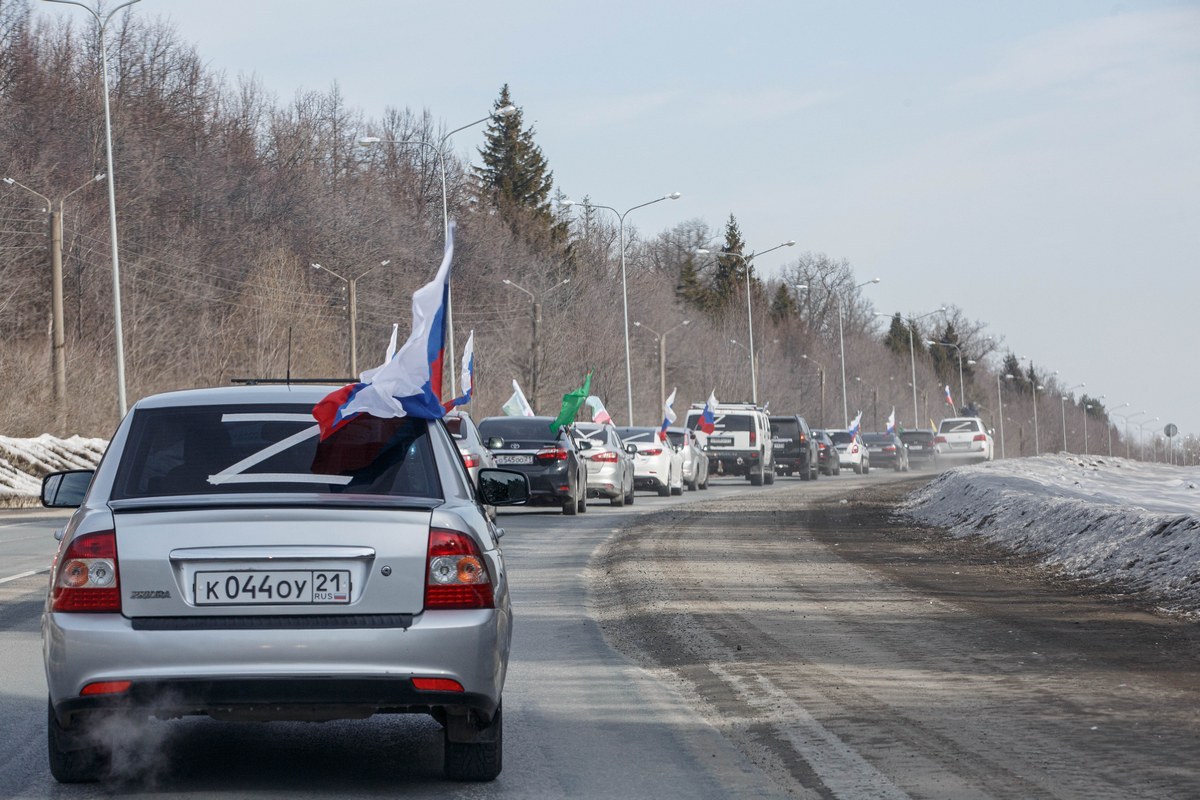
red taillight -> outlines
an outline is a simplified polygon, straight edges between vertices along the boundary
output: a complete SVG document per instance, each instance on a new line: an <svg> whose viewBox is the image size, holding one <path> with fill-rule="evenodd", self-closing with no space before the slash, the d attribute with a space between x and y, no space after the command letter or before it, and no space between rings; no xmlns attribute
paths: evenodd
<svg viewBox="0 0 1200 800"><path fill-rule="evenodd" d="M757 435L755 430L751 430L749 434L749 443L751 447L756 446L757 442Z"/></svg>
<svg viewBox="0 0 1200 800"><path fill-rule="evenodd" d="M972 442L977 442L986 441L987 438L986 434L979 433L981 434L976 434L973 438Z"/></svg>
<svg viewBox="0 0 1200 800"><path fill-rule="evenodd" d="M445 678L424 678L414 677L412 680L413 687L418 690L425 691L461 692L465 691L462 685L458 682L454 680Z"/></svg>
<svg viewBox="0 0 1200 800"><path fill-rule="evenodd" d="M120 612L121 606L115 531L103 531L84 535L73 539L59 558L52 593L52 610L59 612Z"/></svg>
<svg viewBox="0 0 1200 800"><path fill-rule="evenodd" d="M612 463L618 462L618 454L614 451L602 451L591 456L590 460L597 462Z"/></svg>
<svg viewBox="0 0 1200 800"><path fill-rule="evenodd" d="M893 453L896 451L896 447L893 445L887 445L883 447L883 452Z"/></svg>
<svg viewBox="0 0 1200 800"><path fill-rule="evenodd" d="M647 456L657 456L662 454L663 450L660 448L651 448L649 449L644 449L639 451L639 454Z"/></svg>
<svg viewBox="0 0 1200 800"><path fill-rule="evenodd" d="M465 467L469 469L480 466L482 460L477 456L470 453L460 452Z"/></svg>
<svg viewBox="0 0 1200 800"><path fill-rule="evenodd" d="M84 686L80 693L83 696L95 695L116 694L123 693L129 690L131 686L131 681L125 680L120 681L110 681L91 683Z"/></svg>
<svg viewBox="0 0 1200 800"><path fill-rule="evenodd" d="M426 609L494 608L494 593L486 565L473 539L464 533L441 529L431 529L428 548L425 605Z"/></svg>
<svg viewBox="0 0 1200 800"><path fill-rule="evenodd" d="M559 447L552 447L539 450L535 455L535 459L542 462L564 461L568 459L569 453L566 449Z"/></svg>
<svg viewBox="0 0 1200 800"><path fill-rule="evenodd" d="M850 447L849 452L852 454L857 453L859 452L859 448L857 444L852 444Z"/></svg>
<svg viewBox="0 0 1200 800"><path fill-rule="evenodd" d="M947 440L944 436L938 435L940 436L935 437L934 442L937 443L946 444Z"/></svg>
<svg viewBox="0 0 1200 800"><path fill-rule="evenodd" d="M818 443L818 449L821 450L825 450L827 449L827 445L823 443Z"/></svg>

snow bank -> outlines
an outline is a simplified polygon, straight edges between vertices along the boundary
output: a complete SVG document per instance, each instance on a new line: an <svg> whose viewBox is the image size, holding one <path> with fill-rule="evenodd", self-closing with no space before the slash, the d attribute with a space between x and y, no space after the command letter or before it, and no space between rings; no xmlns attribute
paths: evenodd
<svg viewBox="0 0 1200 800"><path fill-rule="evenodd" d="M1074 456L1063 454L992 462L948 471L907 498L900 512L920 522L945 528L958 537L979 535L1017 552L1040 554L1045 564L1060 567L1071 576L1112 582L1123 590L1144 592L1165 611L1200 615L1200 472L1195 468L1143 463L1119 458Z"/></svg>
<svg viewBox="0 0 1200 800"><path fill-rule="evenodd" d="M0 507L30 506L39 505L42 476L54 471L74 469L89 469L95 467L107 446L107 439L74 436L65 439L46 434L31 438L16 438L0 436Z"/></svg>

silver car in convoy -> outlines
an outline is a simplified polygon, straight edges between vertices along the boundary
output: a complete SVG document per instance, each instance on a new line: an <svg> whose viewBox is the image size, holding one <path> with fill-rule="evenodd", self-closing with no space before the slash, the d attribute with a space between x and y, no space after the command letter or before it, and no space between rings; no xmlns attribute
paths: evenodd
<svg viewBox="0 0 1200 800"><path fill-rule="evenodd" d="M708 456L703 450L694 431L687 428L677 427L669 427L667 431L668 439L680 454L682 462L682 480L690 491L708 488Z"/></svg>
<svg viewBox="0 0 1200 800"><path fill-rule="evenodd" d="M634 445L624 443L611 424L579 423L575 427L577 438L588 441L590 445L582 455L588 461L587 478L587 492L589 497L607 497L615 507L634 503L634 454L638 451Z"/></svg>
<svg viewBox="0 0 1200 800"><path fill-rule="evenodd" d="M311 411L333 387L258 385L176 392L141 399L122 422L97 470L51 474L42 485L45 506L78 507L61 534L43 620L50 772L62 783L102 778L109 767L111 721L203 715L222 720L332 720L386 713L429 713L444 727L444 773L453 780L493 780L502 768L502 703L512 625L507 575L496 529L482 504L512 505L528 497L528 480L518 472L482 468L473 487L456 444L440 421L359 416L322 441Z"/></svg>
<svg viewBox="0 0 1200 800"><path fill-rule="evenodd" d="M617 432L624 442L633 444L637 449L635 460L635 488L656 491L659 496L679 495L683 493L682 458L675 448L660 438L659 429L651 427L618 427Z"/></svg>
<svg viewBox="0 0 1200 800"><path fill-rule="evenodd" d="M455 442L472 481L476 482L480 468L492 468L497 466L492 451L484 440L470 414L460 409L455 409L446 414L443 421Z"/></svg>

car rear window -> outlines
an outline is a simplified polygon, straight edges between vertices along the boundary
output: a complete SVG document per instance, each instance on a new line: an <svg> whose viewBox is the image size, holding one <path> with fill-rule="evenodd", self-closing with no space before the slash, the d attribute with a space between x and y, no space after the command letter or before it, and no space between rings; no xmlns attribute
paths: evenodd
<svg viewBox="0 0 1200 800"><path fill-rule="evenodd" d="M624 427L617 429L618 435L626 442L650 442L658 440L658 429L646 427Z"/></svg>
<svg viewBox="0 0 1200 800"><path fill-rule="evenodd" d="M902 441L906 443L917 442L930 442L933 438L933 434L929 432L915 431L914 432L900 433L899 435Z"/></svg>
<svg viewBox="0 0 1200 800"><path fill-rule="evenodd" d="M887 434L878 434L868 433L863 435L864 441L869 444L892 444L892 437Z"/></svg>
<svg viewBox="0 0 1200 800"><path fill-rule="evenodd" d="M478 424L482 436L486 439L492 437L500 437L507 441L523 441L553 443L559 439L558 435L550 429L550 420L543 418L519 417L499 417L485 419Z"/></svg>
<svg viewBox="0 0 1200 800"><path fill-rule="evenodd" d="M462 429L463 425L463 421L460 417L452 416L446 416L443 420L448 431L457 439L462 439L464 435Z"/></svg>
<svg viewBox="0 0 1200 800"><path fill-rule="evenodd" d="M834 444L844 444L849 443L853 440L853 436L848 431L831 431L829 435Z"/></svg>
<svg viewBox="0 0 1200 800"><path fill-rule="evenodd" d="M772 418L770 421L771 432L773 437L781 438L798 439L800 435L800 429L797 420L788 418L778 419Z"/></svg>
<svg viewBox="0 0 1200 800"><path fill-rule="evenodd" d="M112 499L117 500L172 495L195 495L281 493L339 493L442 498L427 421L410 418L380 419L364 415L356 418L321 443L310 405L233 405L136 410L117 471Z"/></svg>
<svg viewBox="0 0 1200 800"><path fill-rule="evenodd" d="M668 438L672 445L678 447L683 447L686 443L685 434L682 432L668 430L667 433Z"/></svg>
<svg viewBox="0 0 1200 800"><path fill-rule="evenodd" d="M957 420L942 420L939 427L939 433L969 432L973 433L981 431L981 426L979 420L975 419L961 419Z"/></svg>

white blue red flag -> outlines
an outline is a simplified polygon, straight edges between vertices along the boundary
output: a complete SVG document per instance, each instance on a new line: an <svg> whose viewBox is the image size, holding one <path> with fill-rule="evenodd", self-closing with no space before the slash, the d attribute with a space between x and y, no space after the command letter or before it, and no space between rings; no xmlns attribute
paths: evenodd
<svg viewBox="0 0 1200 800"><path fill-rule="evenodd" d="M895 433L895 409L893 406L891 413L888 418L886 424L886 432L890 434Z"/></svg>
<svg viewBox="0 0 1200 800"><path fill-rule="evenodd" d="M950 386L947 384L945 387L945 402L953 408L955 404L952 398Z"/></svg>
<svg viewBox="0 0 1200 800"><path fill-rule="evenodd" d="M460 383L464 393L443 405L447 411L453 408L468 404L471 400L473 392L474 354L473 329L469 335L467 342L464 348L461 363Z"/></svg>
<svg viewBox="0 0 1200 800"><path fill-rule="evenodd" d="M862 413L863 412L859 411L855 418L851 422L848 430L852 435L857 433L859 430L861 422Z"/></svg>
<svg viewBox="0 0 1200 800"><path fill-rule="evenodd" d="M318 402L312 413L320 428L320 439L325 439L360 413L383 419L408 416L427 419L441 418L445 412L441 398L446 313L455 224L451 221L442 262L433 280L414 292L412 303L412 328L408 339L398 351L377 368L362 373L359 382L343 386Z"/></svg>
<svg viewBox="0 0 1200 800"><path fill-rule="evenodd" d="M503 413L508 416L535 416L534 410L529 403L515 379L511 382L514 390L512 395L502 406Z"/></svg>
<svg viewBox="0 0 1200 800"><path fill-rule="evenodd" d="M704 407L697 429L706 434L712 434L715 429L715 410L718 404L714 389Z"/></svg>
<svg viewBox="0 0 1200 800"><path fill-rule="evenodd" d="M595 395L590 395L586 398L585 402L592 411L592 422L599 424L611 424L612 420L611 415L607 411L601 399Z"/></svg>
<svg viewBox="0 0 1200 800"><path fill-rule="evenodd" d="M669 426L676 421L677 416L673 409L673 404L675 400L677 390L674 386L671 393L667 398L663 406L664 418L659 430L659 438L665 442L667 438L666 431Z"/></svg>

